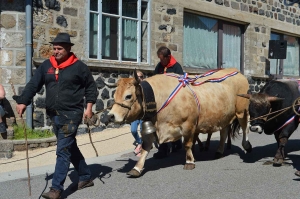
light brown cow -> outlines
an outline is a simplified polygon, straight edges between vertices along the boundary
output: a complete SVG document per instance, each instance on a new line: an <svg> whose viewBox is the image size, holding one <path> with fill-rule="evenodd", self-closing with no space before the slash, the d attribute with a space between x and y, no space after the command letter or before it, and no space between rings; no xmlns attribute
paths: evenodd
<svg viewBox="0 0 300 199"><path fill-rule="evenodd" d="M247 137L248 131L248 112L249 100L237 96L237 94L247 93L249 86L247 79L241 73L237 73L236 75L229 77L223 81L218 83L207 82L199 86L189 86L195 92L200 103L200 113L198 110L195 97L192 94L191 90L186 87L182 88L168 105L153 118L152 121L156 128L156 133L142 135L143 145L140 158L134 168L128 174L134 177L139 177L143 169L146 158L152 146L153 141L157 139L160 144L166 142L172 142L178 140L183 136L186 153L186 163L183 169L192 169L195 167L193 154L191 149L193 144L194 137L200 133L212 133L220 130L220 145L217 152L223 154L225 141L227 137L230 126L234 121L239 123L243 132L243 137L242 144L244 149L250 152L252 147ZM115 122L119 123L124 122L129 123L142 117L144 113L143 105L143 96L136 73L134 78L122 78L117 81L117 88L114 97L115 102L109 114ZM151 86L153 90L157 107L158 110L168 98L170 94L176 87L179 83L177 78L162 74L150 77L145 79ZM221 70L208 77L199 78L196 82L201 82L213 78L219 78L237 70L233 68Z"/></svg>

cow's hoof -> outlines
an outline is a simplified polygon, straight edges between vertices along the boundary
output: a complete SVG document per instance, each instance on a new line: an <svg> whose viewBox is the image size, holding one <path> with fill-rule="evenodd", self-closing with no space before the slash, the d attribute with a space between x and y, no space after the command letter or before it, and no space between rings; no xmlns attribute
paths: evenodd
<svg viewBox="0 0 300 199"><path fill-rule="evenodd" d="M135 178L140 177L141 173L134 169L133 169L126 174L129 175L131 177Z"/></svg>
<svg viewBox="0 0 300 199"><path fill-rule="evenodd" d="M248 147L245 149L247 153L251 153L252 151L252 146L250 142L248 140L247 144L248 142Z"/></svg>
<svg viewBox="0 0 300 199"><path fill-rule="evenodd" d="M215 159L219 159L224 157L224 155L222 153L218 152L216 152L215 155Z"/></svg>
<svg viewBox="0 0 300 199"><path fill-rule="evenodd" d="M283 162L283 159L276 159L274 158L273 166L275 167L279 167L282 166Z"/></svg>
<svg viewBox="0 0 300 199"><path fill-rule="evenodd" d="M193 163L187 163L185 164L183 169L188 170L193 170L195 168L195 164Z"/></svg>

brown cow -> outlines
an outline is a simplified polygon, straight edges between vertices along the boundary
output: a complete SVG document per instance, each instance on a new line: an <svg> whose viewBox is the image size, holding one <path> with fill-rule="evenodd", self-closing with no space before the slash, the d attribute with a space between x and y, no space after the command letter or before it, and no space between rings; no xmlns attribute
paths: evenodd
<svg viewBox="0 0 300 199"><path fill-rule="evenodd" d="M193 95L191 90L186 87L182 88L168 105L152 118L152 122L156 129L156 133L146 134L142 134L143 145L140 158L135 166L128 174L134 177L140 176L144 166L145 161L155 139L160 143L176 141L183 136L186 153L186 163L183 169L193 169L195 166L194 161L194 157L191 150L195 136L200 133L212 133L220 130L220 145L217 152L223 154L224 148L224 144L232 123L239 123L243 131L243 139L242 144L244 149L250 152L252 147L247 137L249 131L247 119L248 119L248 112L249 100L238 96L236 94L247 93L249 86L247 79L234 68L218 70L212 75L198 79L197 82L201 82L213 78L219 78L237 71L236 75L229 77L223 81L218 83L207 82L199 86L190 86L199 100L200 106L199 112L196 99ZM118 123L124 122L129 123L144 116L145 105L143 101L144 96L136 74L134 78L122 78L118 80L116 90L114 97L115 102L109 114L114 121ZM164 74L160 74L145 79L150 85L154 93L157 108L159 109L179 83L177 78L168 76Z"/></svg>

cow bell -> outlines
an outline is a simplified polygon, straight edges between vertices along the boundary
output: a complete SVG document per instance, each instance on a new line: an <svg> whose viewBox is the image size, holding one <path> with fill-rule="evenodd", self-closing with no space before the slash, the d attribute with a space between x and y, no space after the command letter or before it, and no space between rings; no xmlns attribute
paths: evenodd
<svg viewBox="0 0 300 199"><path fill-rule="evenodd" d="M146 135L151 134L156 132L156 128L155 127L151 121L143 121L142 125L142 129L141 133L142 135Z"/></svg>

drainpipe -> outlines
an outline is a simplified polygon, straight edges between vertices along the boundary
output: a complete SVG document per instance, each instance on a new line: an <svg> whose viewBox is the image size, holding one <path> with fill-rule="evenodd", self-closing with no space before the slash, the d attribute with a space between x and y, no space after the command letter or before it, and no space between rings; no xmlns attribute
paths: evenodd
<svg viewBox="0 0 300 199"><path fill-rule="evenodd" d="M25 7L26 13L26 42L25 47L26 45L26 83L28 83L31 78L32 71L31 73L32 67L32 0L26 0L26 9ZM26 107L26 125L30 128L32 128L32 103Z"/></svg>

